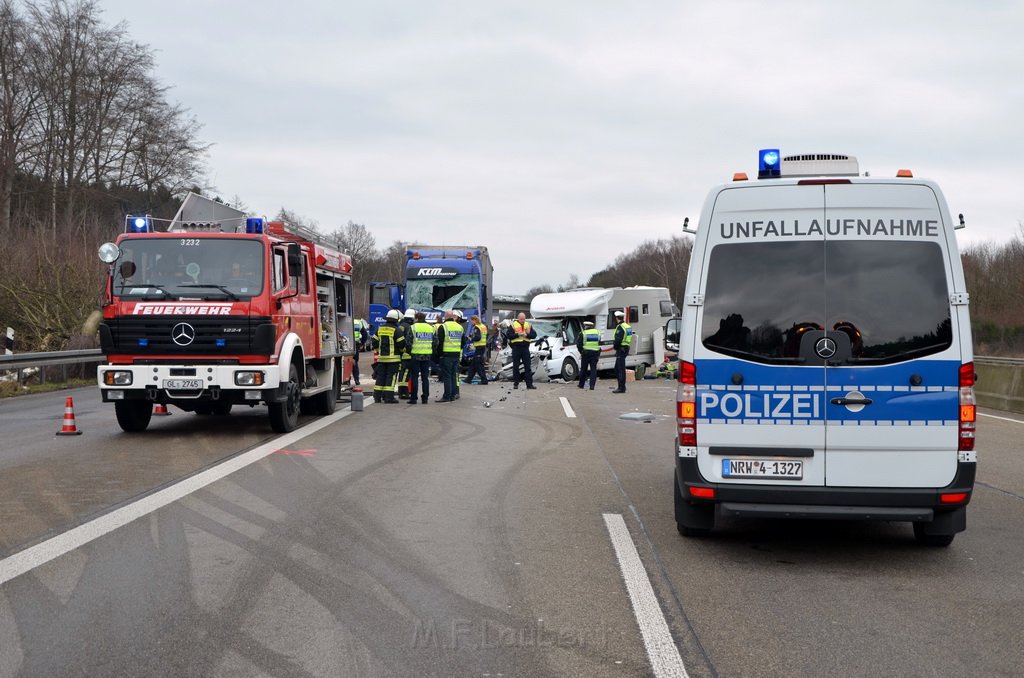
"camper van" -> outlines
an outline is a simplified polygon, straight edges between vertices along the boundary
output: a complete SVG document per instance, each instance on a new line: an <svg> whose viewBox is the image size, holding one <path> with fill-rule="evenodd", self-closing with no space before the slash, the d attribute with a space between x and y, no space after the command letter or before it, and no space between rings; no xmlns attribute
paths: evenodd
<svg viewBox="0 0 1024 678"><path fill-rule="evenodd" d="M686 287L680 337L674 506L678 530L685 536L707 536L718 517L797 518L898 521L911 522L918 542L945 547L966 527L966 509L972 494L976 468L974 372L967 294L954 231L964 220L953 221L939 186L902 169L893 177L861 176L856 158L843 155L781 156L776 149L761 151L758 181L742 175L710 191L700 215Z"/></svg>
<svg viewBox="0 0 1024 678"><path fill-rule="evenodd" d="M601 354L598 364L598 370L613 369L615 358L613 345L616 322L614 311L623 310L636 336L626 361L627 369L641 364L652 365L662 363L664 344L660 337L667 319L672 317L677 311L666 288L636 286L626 288L580 288L562 292L540 294L533 298L530 307L530 314L537 324L539 337L543 328L547 332L549 353L546 363L547 374L552 378L561 378L570 382L578 379L581 360L576 344L577 337L585 320L591 320L602 333Z"/></svg>

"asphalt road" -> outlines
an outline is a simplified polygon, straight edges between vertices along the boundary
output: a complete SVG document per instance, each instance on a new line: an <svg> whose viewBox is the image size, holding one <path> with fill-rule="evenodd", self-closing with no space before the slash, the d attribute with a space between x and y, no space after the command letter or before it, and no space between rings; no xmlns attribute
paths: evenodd
<svg viewBox="0 0 1024 678"><path fill-rule="evenodd" d="M983 416L979 426L979 478L965 531L946 549L919 547L908 524L821 522L723 521L709 540L680 538L672 520L673 382L647 380L616 396L602 380L594 393L563 384L543 384L535 391L465 385L456 404L376 405L326 421L303 420L319 430L277 444L261 409L205 418L174 409L139 436L120 433L112 411L92 389L0 400L0 566L109 517L223 468L224 460L258 460L45 562L0 585L0 675L26 675L632 676L670 675L653 664L639 626L662 614L682 665L693 676L1020 675L1024 664L1024 498L1023 423ZM635 612L609 530L621 515L657 603ZM58 437L65 395L73 395L80 436ZM620 419L629 412L650 412L650 423Z"/></svg>

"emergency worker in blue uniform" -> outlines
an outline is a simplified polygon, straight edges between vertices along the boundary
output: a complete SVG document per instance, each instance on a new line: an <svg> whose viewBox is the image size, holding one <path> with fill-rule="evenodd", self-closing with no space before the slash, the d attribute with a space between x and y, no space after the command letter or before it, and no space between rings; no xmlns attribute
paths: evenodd
<svg viewBox="0 0 1024 678"><path fill-rule="evenodd" d="M373 396L374 401L394 404L398 402L395 396L396 392L396 383L401 355L404 351L406 336L404 332L399 326L400 313L394 309L388 312L385 323L379 326L376 334L373 339L373 345L378 354L375 386Z"/></svg>
<svg viewBox="0 0 1024 678"><path fill-rule="evenodd" d="M526 389L534 389L530 350L530 344L537 336L536 331L526 319L525 313L519 313L517 319L512 322L506 333L506 337L511 348L512 357L514 389L518 389L522 370L522 379L526 381Z"/></svg>
<svg viewBox="0 0 1024 678"><path fill-rule="evenodd" d="M412 336L410 351L411 359L409 369L411 382L408 405L413 405L417 403L417 396L419 392L419 385L422 381L422 393L420 402L424 404L428 403L430 374L432 357L436 349L438 337L434 326L425 321L425 313L417 312L414 317L415 321L410 328Z"/></svg>
<svg viewBox="0 0 1024 678"><path fill-rule="evenodd" d="M406 310L404 316L400 322L399 327L405 334L406 338L405 345L405 349L401 357L397 379L397 390L399 398L407 398L409 394L409 383L411 363L411 356L410 352L413 338L411 329L412 325L415 321L415 311L411 308Z"/></svg>
<svg viewBox="0 0 1024 678"><path fill-rule="evenodd" d="M590 390L594 390L597 379L597 368L600 351L601 332L595 328L595 322L587 320L583 322L584 328L577 336L576 344L581 356L581 364L578 388L583 389L589 377Z"/></svg>
<svg viewBox="0 0 1024 678"><path fill-rule="evenodd" d="M470 359L465 383L471 383L475 376L479 375L480 385L487 385L488 381L485 367L488 339L488 329L478 315L471 315L470 324L466 327L468 340L475 351Z"/></svg>
<svg viewBox="0 0 1024 678"><path fill-rule="evenodd" d="M364 347L367 336L366 330L363 325L363 321L358 318L353 318L353 344L354 351L352 367L352 375L351 377L353 385L359 385L360 379L359 356Z"/></svg>
<svg viewBox="0 0 1024 678"><path fill-rule="evenodd" d="M461 356L464 331L452 312L448 312L445 317L445 321L437 326L438 348L441 376L444 389L442 397L437 402L453 402L457 397L456 384Z"/></svg>
<svg viewBox="0 0 1024 678"><path fill-rule="evenodd" d="M625 316L624 311L618 310L613 313L618 322L615 332L613 345L615 352L615 373L618 384L618 388L611 392L615 393L626 393L625 382L626 358L629 354L634 334L630 325L624 320Z"/></svg>

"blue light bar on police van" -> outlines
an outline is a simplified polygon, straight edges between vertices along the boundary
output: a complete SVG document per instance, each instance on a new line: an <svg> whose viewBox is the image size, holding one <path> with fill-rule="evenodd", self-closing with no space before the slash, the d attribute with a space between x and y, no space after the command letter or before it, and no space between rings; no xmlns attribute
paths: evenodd
<svg viewBox="0 0 1024 678"><path fill-rule="evenodd" d="M128 219L131 232L136 233L143 233L150 232L151 228L150 220L148 217L138 216L130 217Z"/></svg>
<svg viewBox="0 0 1024 678"><path fill-rule="evenodd" d="M246 218L246 228L245 232L248 234L262 234L264 231L264 220L261 218Z"/></svg>
<svg viewBox="0 0 1024 678"><path fill-rule="evenodd" d="M759 171L758 178L772 178L781 176L781 157L779 149L761 149L759 152Z"/></svg>

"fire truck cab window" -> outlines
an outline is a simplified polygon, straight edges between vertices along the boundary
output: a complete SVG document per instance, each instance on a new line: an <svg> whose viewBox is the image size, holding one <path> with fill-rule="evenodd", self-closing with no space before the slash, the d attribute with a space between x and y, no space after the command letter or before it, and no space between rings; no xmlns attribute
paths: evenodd
<svg viewBox="0 0 1024 678"><path fill-rule="evenodd" d="M273 290L276 292L285 289L287 285L286 270L286 254L284 250L279 248L275 248L273 259Z"/></svg>

